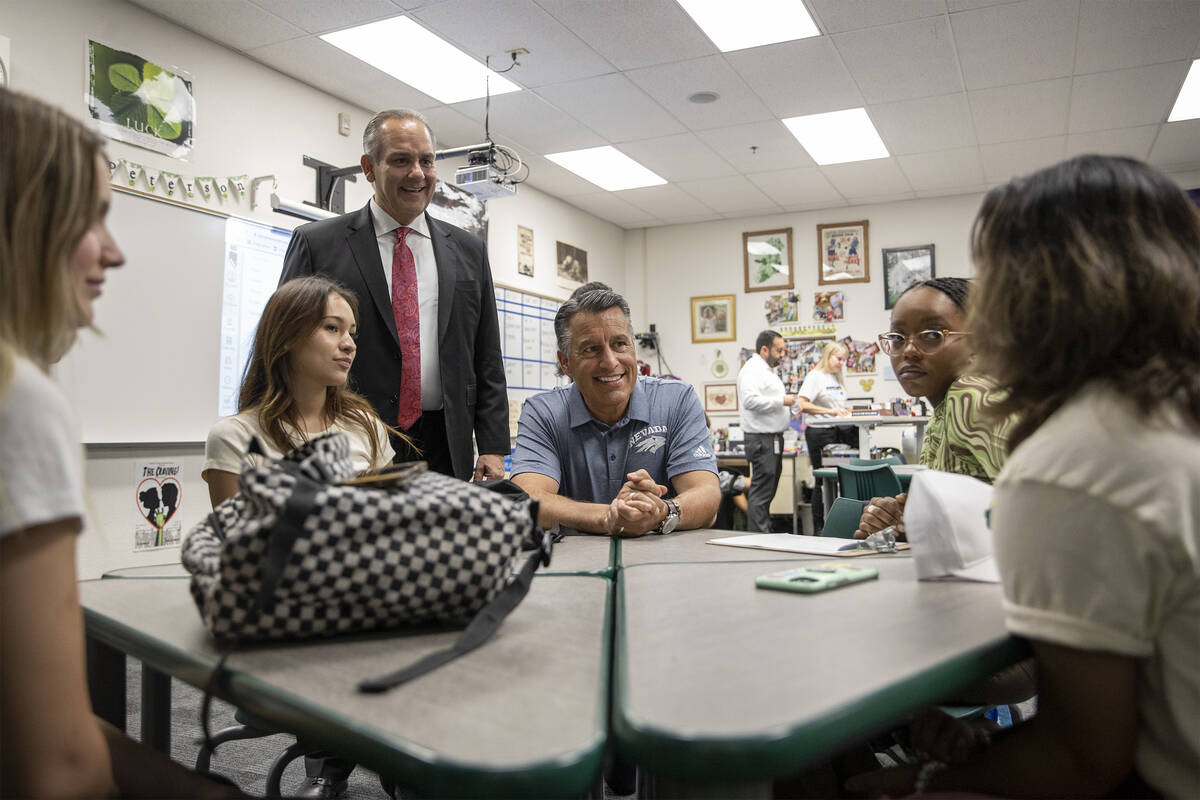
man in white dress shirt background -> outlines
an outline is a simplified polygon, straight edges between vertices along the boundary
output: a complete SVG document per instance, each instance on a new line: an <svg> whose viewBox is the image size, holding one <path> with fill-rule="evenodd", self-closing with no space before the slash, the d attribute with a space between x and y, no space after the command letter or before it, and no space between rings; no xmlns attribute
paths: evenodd
<svg viewBox="0 0 1200 800"><path fill-rule="evenodd" d="M744 434L746 456L751 468L751 481L748 493L748 530L769 533L771 529L769 508L776 492L782 465L783 433L789 425L789 407L795 403L795 395L786 394L782 381L776 371L786 350L784 339L777 331L768 329L761 332L756 339L755 353L740 370L737 381L741 424Z"/></svg>

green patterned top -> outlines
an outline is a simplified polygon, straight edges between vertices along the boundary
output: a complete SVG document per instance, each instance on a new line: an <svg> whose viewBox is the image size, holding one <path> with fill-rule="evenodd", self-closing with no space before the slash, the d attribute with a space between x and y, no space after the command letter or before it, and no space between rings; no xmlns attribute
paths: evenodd
<svg viewBox="0 0 1200 800"><path fill-rule="evenodd" d="M1008 419L999 424L990 423L980 412L994 401L1000 391L987 379L963 375L951 384L942 403L936 407L925 431L920 463L932 469L971 476L991 483L999 473L1007 455L1007 436L1014 420Z"/></svg>

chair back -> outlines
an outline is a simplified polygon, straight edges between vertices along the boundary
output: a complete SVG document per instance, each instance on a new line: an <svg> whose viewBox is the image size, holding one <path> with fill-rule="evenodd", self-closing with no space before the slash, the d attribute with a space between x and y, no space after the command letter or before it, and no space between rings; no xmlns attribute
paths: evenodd
<svg viewBox="0 0 1200 800"><path fill-rule="evenodd" d="M874 497L895 496L903 491L900 481L890 464L876 462L870 465L837 464L841 496L857 500L869 500Z"/></svg>
<svg viewBox="0 0 1200 800"><path fill-rule="evenodd" d="M839 497L834 500L826 519L820 535L830 537L851 538L858 527L863 510L862 502L844 497Z"/></svg>

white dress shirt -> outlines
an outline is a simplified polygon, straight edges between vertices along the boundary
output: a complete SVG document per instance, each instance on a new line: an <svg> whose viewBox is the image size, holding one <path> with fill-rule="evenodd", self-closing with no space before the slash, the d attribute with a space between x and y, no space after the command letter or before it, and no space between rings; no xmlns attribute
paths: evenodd
<svg viewBox="0 0 1200 800"><path fill-rule="evenodd" d="M421 404L423 410L438 410L443 407L438 340L439 280L431 239L425 215L421 213L408 227L412 229L405 241L413 255L417 273L418 288L421 373ZM399 228L404 227L379 206L372 197L369 204L381 260L390 299L392 292L392 263ZM360 314L367 312L360 307Z"/></svg>
<svg viewBox="0 0 1200 800"><path fill-rule="evenodd" d="M790 415L783 403L785 392L781 379L760 355L755 353L740 370L737 381L742 432L777 434L788 428Z"/></svg>

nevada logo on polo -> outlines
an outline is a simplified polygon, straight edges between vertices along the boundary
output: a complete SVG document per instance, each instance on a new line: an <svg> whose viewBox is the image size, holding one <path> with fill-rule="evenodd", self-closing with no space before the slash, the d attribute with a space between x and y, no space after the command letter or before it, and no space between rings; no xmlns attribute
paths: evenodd
<svg viewBox="0 0 1200 800"><path fill-rule="evenodd" d="M637 453L656 453L665 445L667 429L665 425L646 426L647 427L631 435L630 444Z"/></svg>

